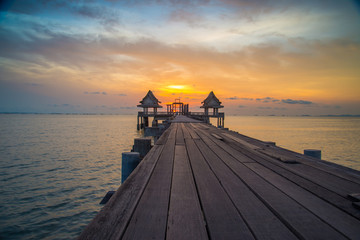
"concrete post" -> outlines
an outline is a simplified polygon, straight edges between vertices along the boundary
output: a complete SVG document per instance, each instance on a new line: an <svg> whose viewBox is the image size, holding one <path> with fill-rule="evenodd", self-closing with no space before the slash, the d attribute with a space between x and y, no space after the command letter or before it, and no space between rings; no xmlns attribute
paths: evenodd
<svg viewBox="0 0 360 240"><path fill-rule="evenodd" d="M121 182L123 183L132 172L137 166L140 162L140 154L137 152L126 152L122 153L122 171Z"/></svg>
<svg viewBox="0 0 360 240"><path fill-rule="evenodd" d="M134 152L138 152L140 154L140 158L142 158L150 151L152 146L151 145L151 139L147 138L138 138L134 139L134 146L133 148Z"/></svg>
<svg viewBox="0 0 360 240"><path fill-rule="evenodd" d="M319 159L321 159L321 150L311 149L305 149L304 151L304 155L313 157Z"/></svg>

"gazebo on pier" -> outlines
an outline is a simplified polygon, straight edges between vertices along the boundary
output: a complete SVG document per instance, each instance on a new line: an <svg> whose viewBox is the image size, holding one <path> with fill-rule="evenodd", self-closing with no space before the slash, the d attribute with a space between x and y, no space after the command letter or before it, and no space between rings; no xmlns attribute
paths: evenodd
<svg viewBox="0 0 360 240"><path fill-rule="evenodd" d="M136 106L144 109L138 112L137 123L137 129L139 130L144 128L149 127L149 117L153 117L152 128L158 126L158 120L167 120L177 115L183 115L209 123L209 118L217 118L217 127L222 128L224 127L224 112L219 112L219 108L224 108L219 100L212 91L211 91L207 97L202 103L203 105L199 108L204 108L204 112L189 112L189 104L186 104L180 101L180 99L175 99L175 102L167 104L167 108L166 112L158 112L158 108L162 108L161 103L155 96L151 90L149 90L145 97L141 100L139 105ZM212 113L208 112L211 107L213 109ZM149 108L153 108L153 111L149 111Z"/></svg>
<svg viewBox="0 0 360 240"><path fill-rule="evenodd" d="M209 122L209 117L213 117L217 118L217 126L220 127L224 127L224 113L219 113L219 108L223 108L225 106L222 106L220 101L219 100L212 91L211 91L207 97L202 103L203 105L199 108L204 108L204 114L207 122ZM213 113L211 114L209 114L209 108L211 108L213 109Z"/></svg>
<svg viewBox="0 0 360 240"><path fill-rule="evenodd" d="M143 112L139 112L138 114L137 123L137 128L139 129L145 127L143 126L148 127L149 125L148 117L153 117L157 115L157 109L163 107L159 104L161 103L155 96L152 92L153 91L149 90L145 97L139 102L142 104L137 105L137 107L141 107L143 108ZM153 112L149 112L148 108L153 108Z"/></svg>

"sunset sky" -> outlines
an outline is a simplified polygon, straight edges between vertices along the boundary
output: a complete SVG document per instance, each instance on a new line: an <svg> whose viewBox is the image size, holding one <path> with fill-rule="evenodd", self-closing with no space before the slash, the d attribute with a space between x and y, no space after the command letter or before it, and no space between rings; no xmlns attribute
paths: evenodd
<svg viewBox="0 0 360 240"><path fill-rule="evenodd" d="M165 104L177 98L190 105L192 111L200 111L199 106L212 90L223 104L226 114L249 115L285 115L360 114L360 1L340 0L277 1L273 0L202 0L96 1L64 0L44 1L19 0L1 2L0 11L0 112L81 113L99 113L130 114L140 110L135 107L150 89L167 110Z"/></svg>

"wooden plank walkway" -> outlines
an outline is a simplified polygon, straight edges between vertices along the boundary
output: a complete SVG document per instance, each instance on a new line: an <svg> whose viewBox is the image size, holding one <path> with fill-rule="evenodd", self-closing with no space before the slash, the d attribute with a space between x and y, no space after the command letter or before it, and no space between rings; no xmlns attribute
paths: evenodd
<svg viewBox="0 0 360 240"><path fill-rule="evenodd" d="M360 211L355 204L356 199L350 199L349 194L360 193L360 175L358 171L352 170L333 164L313 159L230 131L219 129L209 125L183 118L173 122L140 164L83 232L78 239L360 239Z"/></svg>

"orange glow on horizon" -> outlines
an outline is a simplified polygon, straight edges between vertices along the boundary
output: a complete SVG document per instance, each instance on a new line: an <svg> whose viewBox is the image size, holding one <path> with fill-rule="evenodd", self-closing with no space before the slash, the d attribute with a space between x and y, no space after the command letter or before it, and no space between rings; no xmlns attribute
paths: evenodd
<svg viewBox="0 0 360 240"><path fill-rule="evenodd" d="M167 88L179 90L186 89L186 86L180 85L170 85L168 86L167 87Z"/></svg>

